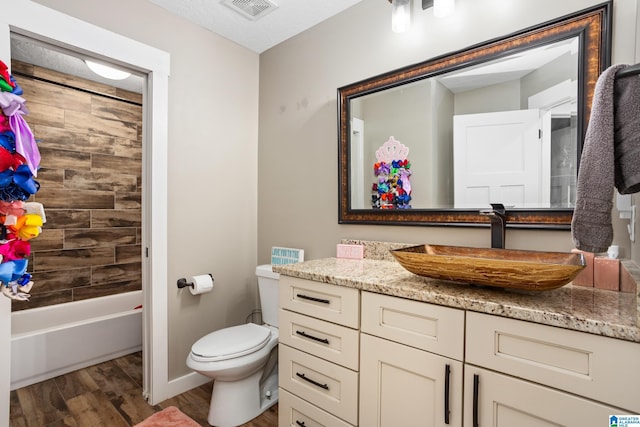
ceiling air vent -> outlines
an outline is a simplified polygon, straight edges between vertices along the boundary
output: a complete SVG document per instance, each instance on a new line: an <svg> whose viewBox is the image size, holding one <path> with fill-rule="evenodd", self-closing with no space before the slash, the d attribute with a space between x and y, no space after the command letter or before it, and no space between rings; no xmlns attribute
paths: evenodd
<svg viewBox="0 0 640 427"><path fill-rule="evenodd" d="M222 4L223 4L235 11L244 17L251 20L255 21L265 16L279 7L274 3L268 0L222 0Z"/></svg>

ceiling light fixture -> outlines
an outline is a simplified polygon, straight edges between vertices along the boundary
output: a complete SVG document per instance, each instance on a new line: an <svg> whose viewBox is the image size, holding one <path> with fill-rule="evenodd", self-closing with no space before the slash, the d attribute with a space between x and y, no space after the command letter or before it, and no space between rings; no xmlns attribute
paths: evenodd
<svg viewBox="0 0 640 427"><path fill-rule="evenodd" d="M424 10L433 7L434 9L434 16L439 18L443 18L452 15L455 11L455 0L422 0L422 9Z"/></svg>
<svg viewBox="0 0 640 427"><path fill-rule="evenodd" d="M392 4L392 31L398 33L402 33L407 31L410 29L411 19L410 14L411 4L411 0L389 0Z"/></svg>
<svg viewBox="0 0 640 427"><path fill-rule="evenodd" d="M411 25L411 0L388 0L392 5L392 32L401 33L408 31ZM433 12L435 17L442 18L452 15L455 11L455 0L422 0L422 9L424 10L433 7L434 11Z"/></svg>
<svg viewBox="0 0 640 427"><path fill-rule="evenodd" d="M98 75L105 78L113 80L122 80L128 78L131 74L131 73L118 69L99 63L88 60L84 60L89 69Z"/></svg>

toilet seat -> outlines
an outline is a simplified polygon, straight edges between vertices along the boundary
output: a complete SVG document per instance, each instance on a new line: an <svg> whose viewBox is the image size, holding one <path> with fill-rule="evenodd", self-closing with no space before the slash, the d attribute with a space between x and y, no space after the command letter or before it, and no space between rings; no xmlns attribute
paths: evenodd
<svg viewBox="0 0 640 427"><path fill-rule="evenodd" d="M256 352L262 348L268 343L271 336L271 332L269 328L252 323L245 324L226 328L213 332L199 339L192 347L191 353L194 360L205 362L221 361L239 357Z"/></svg>

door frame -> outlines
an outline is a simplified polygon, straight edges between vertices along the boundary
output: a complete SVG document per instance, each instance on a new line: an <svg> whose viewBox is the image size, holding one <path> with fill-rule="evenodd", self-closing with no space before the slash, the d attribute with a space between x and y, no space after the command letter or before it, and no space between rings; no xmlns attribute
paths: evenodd
<svg viewBox="0 0 640 427"><path fill-rule="evenodd" d="M351 123L350 154L351 152L351 175L352 183L351 205L353 209L366 209L365 188L368 188L365 184L364 141L364 120L353 116Z"/></svg>
<svg viewBox="0 0 640 427"><path fill-rule="evenodd" d="M168 81L170 69L170 55L166 52L77 19L28 0L12 0L11 13L0 16L0 58L10 66L10 33L15 32L50 44L105 60L137 71L147 76L143 98L143 107L142 216L143 220L142 235L142 274L144 302L143 318L144 380L144 393L152 406L169 397L168 363L167 276L168 245L167 240L167 213ZM10 303L4 298L0 305L0 320L3 331L0 335L0 355L4 362L0 366L0 424L9 419L11 320Z"/></svg>

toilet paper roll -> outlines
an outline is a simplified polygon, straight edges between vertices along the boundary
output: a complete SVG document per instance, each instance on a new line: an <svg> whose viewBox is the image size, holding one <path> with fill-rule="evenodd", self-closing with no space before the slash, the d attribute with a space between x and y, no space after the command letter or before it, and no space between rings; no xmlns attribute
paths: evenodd
<svg viewBox="0 0 640 427"><path fill-rule="evenodd" d="M191 294L196 295L206 293L212 291L213 287L213 280L210 275L206 274L207 275L199 275L191 277L191 281L192 285L190 289Z"/></svg>

